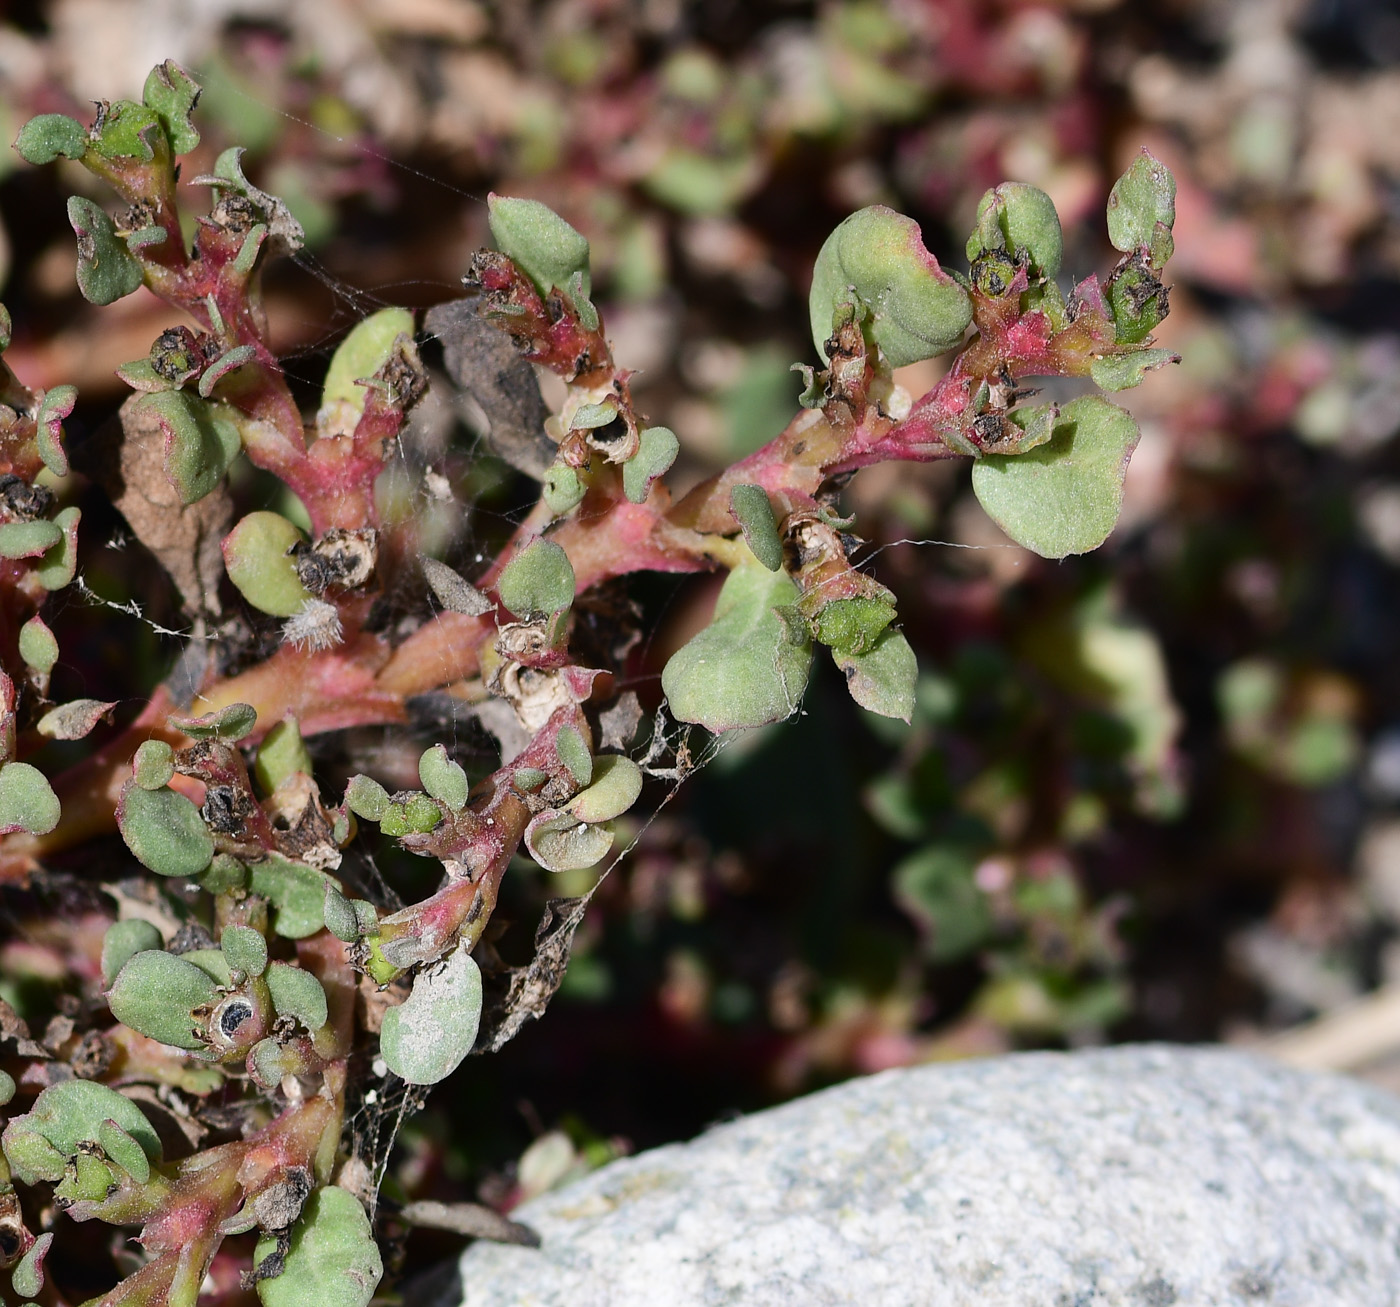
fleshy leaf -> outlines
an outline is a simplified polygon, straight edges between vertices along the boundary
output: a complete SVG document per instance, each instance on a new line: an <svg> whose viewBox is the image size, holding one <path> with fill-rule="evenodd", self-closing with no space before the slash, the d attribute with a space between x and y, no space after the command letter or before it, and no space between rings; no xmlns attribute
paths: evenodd
<svg viewBox="0 0 1400 1307"><path fill-rule="evenodd" d="M233 924L225 927L220 938L221 950L230 968L254 977L262 975L268 964L268 952L266 940L259 931L249 926Z"/></svg>
<svg viewBox="0 0 1400 1307"><path fill-rule="evenodd" d="M1167 349L1145 349L1119 355L1095 356L1091 362L1091 378L1100 389L1112 392L1133 388L1140 384L1147 372L1157 369L1168 363L1180 361L1180 356Z"/></svg>
<svg viewBox="0 0 1400 1307"><path fill-rule="evenodd" d="M411 1084L436 1084L445 1078L465 1059L475 1042L482 1008L482 980L478 965L466 949L460 946L439 965L430 965L417 974L412 991L403 1004L386 1010L380 1034L381 1053L390 1070Z"/></svg>
<svg viewBox="0 0 1400 1307"><path fill-rule="evenodd" d="M28 764L12 761L0 768L0 834L22 831L35 835L47 834L56 828L61 814L59 801L47 779L38 769Z"/></svg>
<svg viewBox="0 0 1400 1307"><path fill-rule="evenodd" d="M198 501L214 489L242 447L239 429L226 406L180 391L149 393L140 404L154 412L166 434L165 472L186 505Z"/></svg>
<svg viewBox="0 0 1400 1307"><path fill-rule="evenodd" d="M26 664L40 673L50 673L58 658L60 648L52 631L40 617L35 616L21 626L18 637L18 649L21 657Z"/></svg>
<svg viewBox="0 0 1400 1307"><path fill-rule="evenodd" d="M567 290L576 273L582 273L581 287L585 297L591 294L588 242L580 233L546 206L538 201L498 196L493 193L488 195L488 220L493 238L500 250L511 258L530 278L543 297L556 287Z"/></svg>
<svg viewBox="0 0 1400 1307"><path fill-rule="evenodd" d="M441 809L425 794L415 794L402 803L390 803L379 820L381 832L394 838L416 833L429 833L442 821Z"/></svg>
<svg viewBox="0 0 1400 1307"><path fill-rule="evenodd" d="M206 1044L195 1031L202 1023L192 1014L196 1008L213 1008L219 997L215 981L203 969L181 956L156 949L134 953L121 969L108 995L108 1004L116 1019L136 1031L162 1043L191 1051L201 1050Z"/></svg>
<svg viewBox="0 0 1400 1307"><path fill-rule="evenodd" d="M299 967L280 962L274 962L268 967L266 979L276 1013L280 1016L292 1016L313 1032L325 1025L328 1018L328 1009L325 991L320 983L312 973Z"/></svg>
<svg viewBox="0 0 1400 1307"><path fill-rule="evenodd" d="M1172 173L1144 147L1131 166L1112 188L1107 205L1107 223L1111 242L1116 249L1128 254L1144 247L1150 251L1150 263L1154 269L1160 269L1173 254L1172 228L1175 215L1176 184Z"/></svg>
<svg viewBox="0 0 1400 1307"><path fill-rule="evenodd" d="M268 900L273 905L272 930L285 938L300 939L316 933L324 924L325 887L329 882L323 874L308 866L274 855L250 868L250 889Z"/></svg>
<svg viewBox="0 0 1400 1307"><path fill-rule="evenodd" d="M98 1125L97 1140L108 1159L127 1172L140 1184L146 1183L150 1176L150 1161L140 1143L112 1120L106 1118Z"/></svg>
<svg viewBox="0 0 1400 1307"><path fill-rule="evenodd" d="M1121 507L1123 479L1140 434L1133 418L1124 410L1096 396L1083 396L1062 407L1050 442L1017 456L985 456L972 465L973 488L984 509L1011 539L1046 558L1060 558L1098 548L1113 530Z"/></svg>
<svg viewBox="0 0 1400 1307"><path fill-rule="evenodd" d="M344 1189L330 1185L313 1191L290 1235L290 1242L280 1274L257 1281L257 1290L264 1307L368 1307L384 1270L368 1219L359 1201ZM255 1267L277 1253L277 1237L268 1236L260 1240L254 1252Z"/></svg>
<svg viewBox="0 0 1400 1307"><path fill-rule="evenodd" d="M327 881L323 906L323 916L325 925L332 935L346 943L355 943L360 937L362 933L358 914L352 904Z"/></svg>
<svg viewBox="0 0 1400 1307"><path fill-rule="evenodd" d="M71 414L77 398L77 388L71 385L61 385L52 388L45 393L36 415L36 444L46 467L57 476L66 476L69 470L69 462L61 441L63 420Z"/></svg>
<svg viewBox="0 0 1400 1307"><path fill-rule="evenodd" d="M14 144L15 150L31 165L46 165L58 158L81 159L87 148L89 137L87 129L75 119L62 114L44 114L31 119L22 128Z"/></svg>
<svg viewBox="0 0 1400 1307"><path fill-rule="evenodd" d="M312 774L312 761L301 735L297 719L289 714L270 729L259 746L252 772L265 794L271 794L289 777L297 773Z"/></svg>
<svg viewBox="0 0 1400 1307"><path fill-rule="evenodd" d="M12 560L39 556L62 541L63 532L56 522L41 519L27 522L10 522L0 525L0 558Z"/></svg>
<svg viewBox="0 0 1400 1307"><path fill-rule="evenodd" d="M219 739L229 743L237 742L252 732L256 725L257 713L253 706L245 703L235 702L213 712L196 716L174 714L167 718L168 725L174 730L180 731L192 738L202 740Z"/></svg>
<svg viewBox="0 0 1400 1307"><path fill-rule="evenodd" d="M424 575L436 596L446 609L468 616L480 616L490 612L494 606L489 597L468 582L446 564L424 555L420 560Z"/></svg>
<svg viewBox="0 0 1400 1307"><path fill-rule="evenodd" d="M662 686L673 714L680 720L698 723L715 732L762 725L785 719L795 711L806 686L811 660L810 641L793 635L794 627L775 610L795 603L798 589L785 572L771 572L756 563L739 566L730 573L719 595L711 623L670 658L662 674Z"/></svg>
<svg viewBox="0 0 1400 1307"><path fill-rule="evenodd" d="M583 823L571 813L547 810L535 816L526 828L525 843L531 855L539 865L552 873L584 869L594 866L610 851L616 835L607 825Z"/></svg>
<svg viewBox="0 0 1400 1307"><path fill-rule="evenodd" d="M94 132L93 151L109 159L132 158L144 163L154 160L156 148L165 146L164 131L159 114L154 108L128 100L119 100L107 106L100 129Z"/></svg>
<svg viewBox="0 0 1400 1307"><path fill-rule="evenodd" d="M160 1137L137 1105L115 1090L94 1081L72 1079L48 1086L39 1094L29 1112L10 1121L4 1132L3 1149L20 1179L31 1185L39 1180L60 1181L67 1159L77 1154L81 1143L97 1140L100 1125L109 1119L137 1141L151 1163L159 1163L162 1155Z"/></svg>
<svg viewBox="0 0 1400 1307"><path fill-rule="evenodd" d="M345 792L345 805L357 816L370 821L379 821L390 806L390 799L387 791L379 783L368 777L361 774L351 778Z"/></svg>
<svg viewBox="0 0 1400 1307"><path fill-rule="evenodd" d="M167 786L175 774L173 748L165 740L151 739L143 742L137 749L133 758L133 774L137 785L146 790L157 791Z"/></svg>
<svg viewBox="0 0 1400 1307"><path fill-rule="evenodd" d="M909 722L913 712L918 669L914 652L902 633L886 628L868 651L861 653L832 649L833 657L846 679L852 698L863 707L876 714Z"/></svg>
<svg viewBox="0 0 1400 1307"><path fill-rule="evenodd" d="M569 812L583 822L594 823L612 820L629 809L639 796L642 786L642 774L637 764L623 754L603 754L594 759L592 783L571 800L568 806Z"/></svg>
<svg viewBox="0 0 1400 1307"><path fill-rule="evenodd" d="M1059 217L1053 202L1045 192L1031 185L1015 182L1002 184L987 191L978 203L977 224L967 244L967 258L972 261L987 251L1007 250L1014 255L1018 251L1026 251L1032 275L1054 277L1060 269L1063 250L1063 239Z"/></svg>
<svg viewBox="0 0 1400 1307"><path fill-rule="evenodd" d="M639 447L634 456L623 465L623 483L625 496L631 503L644 503L653 483L672 466L679 452L679 439L668 427L644 427L639 434Z"/></svg>
<svg viewBox="0 0 1400 1307"><path fill-rule="evenodd" d="M557 461L546 470L543 483L542 496L550 511L557 516L565 515L582 502L587 493L587 485L581 478L577 470L565 463Z"/></svg>
<svg viewBox="0 0 1400 1307"><path fill-rule="evenodd" d="M971 301L961 285L942 270L936 258L925 247L916 221L878 204L861 210L842 221L824 244L815 265L809 300L811 330L818 351L826 362L825 343L832 333L836 312L845 303L867 310L871 317L869 333L892 367L899 367L941 354L958 343L971 320Z"/></svg>
<svg viewBox="0 0 1400 1307"><path fill-rule="evenodd" d="M545 539L535 539L511 559L500 575L497 588L502 603L515 616L523 618L539 615L551 615L569 607L575 595L575 575L567 554L559 545Z"/></svg>
<svg viewBox="0 0 1400 1307"><path fill-rule="evenodd" d="M759 485L741 484L733 487L730 496L730 508L743 533L745 541L759 562L770 571L778 571L782 563L782 545L778 533L776 520L767 492Z"/></svg>
<svg viewBox="0 0 1400 1307"><path fill-rule="evenodd" d="M231 580L247 601L262 612L285 618L294 616L312 596L300 579L290 549L304 539L300 530L289 520L274 512L260 509L243 517L222 543L225 566Z"/></svg>
<svg viewBox="0 0 1400 1307"><path fill-rule="evenodd" d="M325 380L321 405L322 411L341 406L354 417L349 424L353 429L354 421L363 411L368 388L358 382L373 377L391 358L395 342L400 335L414 336L414 319L410 310L403 308L389 307L378 311L356 325L334 352Z"/></svg>
<svg viewBox="0 0 1400 1307"><path fill-rule="evenodd" d="M841 666L843 655L860 655L872 649L897 613L894 606L884 598L860 596L829 602L820 609L815 619L816 639L830 647L838 655L837 662Z"/></svg>
<svg viewBox="0 0 1400 1307"><path fill-rule="evenodd" d="M137 952L161 949L163 939L158 929L151 923L142 919L130 919L113 923L104 934L101 953L101 970L104 988L109 988L127 960Z"/></svg>
<svg viewBox="0 0 1400 1307"><path fill-rule="evenodd" d="M466 804L469 788L468 780L462 767L449 757L444 746L439 744L433 746L422 754L419 761L419 776L425 790L430 796L441 801L454 812L459 812Z"/></svg>
<svg viewBox="0 0 1400 1307"><path fill-rule="evenodd" d="M77 558L77 531L82 511L75 506L66 508L59 512L53 520L61 534L59 541L47 549L33 569L34 574L44 588L50 591L58 590L71 583L76 572Z"/></svg>
<svg viewBox="0 0 1400 1307"><path fill-rule="evenodd" d="M194 803L182 793L168 788L147 791L133 781L124 788L117 812L119 830L129 849L143 865L163 876L196 877L210 864L214 851L213 840Z"/></svg>
<svg viewBox="0 0 1400 1307"><path fill-rule="evenodd" d="M27 1299L37 1298L44 1286L45 1280L43 1262L55 1237L54 1232L50 1231L38 1236L12 1271L12 1286L16 1294Z"/></svg>
<svg viewBox="0 0 1400 1307"><path fill-rule="evenodd" d="M68 218L77 238L79 256L77 278L80 291L87 300L99 306L110 304L136 291L142 283L142 267L118 235L113 220L99 205L81 196L73 196L67 202Z"/></svg>
<svg viewBox="0 0 1400 1307"><path fill-rule="evenodd" d="M585 786L591 781L593 766L593 759L590 751L582 736L576 728L570 725L565 725L560 728L556 737L556 751L560 760L570 773L576 785Z"/></svg>
<svg viewBox="0 0 1400 1307"><path fill-rule="evenodd" d="M151 70L146 80L143 92L143 102L156 112L170 142L173 155L186 155L198 145L200 137L191 120L191 113L201 96L201 88L180 66L168 59Z"/></svg>

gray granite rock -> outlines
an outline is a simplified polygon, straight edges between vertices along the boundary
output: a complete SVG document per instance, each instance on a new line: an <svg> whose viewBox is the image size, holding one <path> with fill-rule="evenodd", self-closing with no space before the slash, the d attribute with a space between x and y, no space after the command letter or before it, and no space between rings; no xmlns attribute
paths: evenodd
<svg viewBox="0 0 1400 1307"><path fill-rule="evenodd" d="M1036 1054L893 1071L855 1081L715 1129L695 1141L621 1160L514 1213L543 1235L541 1250L477 1243L460 1263L467 1307L660 1307L671 1304L743 1304L748 1307L861 1304L865 1307L1387 1307L1400 1302L1400 1101L1350 1080L1302 1073L1228 1050L1130 1046L1071 1054Z"/></svg>

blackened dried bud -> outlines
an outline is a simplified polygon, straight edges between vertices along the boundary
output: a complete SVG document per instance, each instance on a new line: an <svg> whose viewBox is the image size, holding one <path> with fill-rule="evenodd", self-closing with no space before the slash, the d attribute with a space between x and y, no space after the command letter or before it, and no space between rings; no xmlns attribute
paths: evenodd
<svg viewBox="0 0 1400 1307"><path fill-rule="evenodd" d="M389 393L393 402L406 412L415 406L427 392L428 380L426 372L417 356L416 350L410 345L407 350L396 349L381 371L380 376L389 389Z"/></svg>
<svg viewBox="0 0 1400 1307"><path fill-rule="evenodd" d="M129 207L124 214L115 224L119 233L126 234L137 232L155 225L157 217L156 206L145 200L138 200Z"/></svg>
<svg viewBox="0 0 1400 1307"><path fill-rule="evenodd" d="M30 484L13 474L0 475L0 503L7 520L30 521L45 516L52 500L52 493L44 487Z"/></svg>
<svg viewBox="0 0 1400 1307"><path fill-rule="evenodd" d="M211 220L219 227L233 234L241 235L263 220L264 216L260 209L245 196L233 191L223 192L211 213Z"/></svg>
<svg viewBox="0 0 1400 1307"><path fill-rule="evenodd" d="M317 596L332 586L344 589L355 589L365 586L373 576L377 562L377 534L370 528L355 530L332 528L310 545L299 543L292 552L299 579L307 589Z"/></svg>
<svg viewBox="0 0 1400 1307"><path fill-rule="evenodd" d="M200 810L200 815L211 830L218 834L237 835L242 831L245 820L252 808L252 801L242 792L229 785L214 785L207 788L205 803Z"/></svg>
<svg viewBox="0 0 1400 1307"><path fill-rule="evenodd" d="M258 1193L252 1200L252 1207L259 1226L266 1232L284 1231L297 1220L311 1191L312 1183L310 1172L304 1167L292 1167L287 1169L282 1178Z"/></svg>
<svg viewBox="0 0 1400 1307"><path fill-rule="evenodd" d="M1004 250L987 250L973 261L971 268L972 281L982 293L991 298L999 298L1007 293L1021 265Z"/></svg>
<svg viewBox="0 0 1400 1307"><path fill-rule="evenodd" d="M204 345L192 331L182 325L164 330L151 347L149 356L152 370L165 381L178 385L201 371L207 361Z"/></svg>
<svg viewBox="0 0 1400 1307"><path fill-rule="evenodd" d="M241 994L232 996L217 1009L212 1023L219 1037L225 1042L233 1042L240 1028L248 1020L256 1014L251 1000Z"/></svg>
<svg viewBox="0 0 1400 1307"><path fill-rule="evenodd" d="M208 949L215 947L212 937L201 924L193 920L186 920L166 946L166 951L176 955L197 950Z"/></svg>

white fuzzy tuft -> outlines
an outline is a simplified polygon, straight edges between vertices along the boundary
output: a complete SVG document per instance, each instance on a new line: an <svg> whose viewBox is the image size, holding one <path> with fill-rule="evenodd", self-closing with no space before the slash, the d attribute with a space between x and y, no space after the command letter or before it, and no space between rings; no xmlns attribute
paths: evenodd
<svg viewBox="0 0 1400 1307"><path fill-rule="evenodd" d="M312 598L305 601L300 610L284 622L282 632L284 641L314 652L330 649L342 642L343 630L337 609L326 601Z"/></svg>

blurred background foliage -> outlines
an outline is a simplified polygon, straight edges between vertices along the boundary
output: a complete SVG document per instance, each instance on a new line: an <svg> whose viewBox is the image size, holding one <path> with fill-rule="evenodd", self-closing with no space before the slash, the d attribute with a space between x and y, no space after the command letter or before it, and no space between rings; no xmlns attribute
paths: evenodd
<svg viewBox="0 0 1400 1307"><path fill-rule="evenodd" d="M1400 979L1400 447L1400 4L1385 0L781 0L38 0L11 4L0 27L0 136L40 111L91 116L90 100L134 94L154 62L173 56L205 84L197 172L235 142L255 183L284 196L308 230L308 254L271 272L266 299L275 339L310 402L336 336L381 302L423 307L449 297L485 231L487 190L544 199L592 239L595 294L642 410L682 438L681 480L695 480L777 434L795 408L806 339L805 285L820 241L854 207L886 202L918 218L931 248L956 267L982 190L1005 178L1035 183L1054 197L1066 228L1066 271L1107 269L1103 205L1110 182L1145 144L1175 170L1179 189L1171 316L1159 338L1184 359L1123 398L1143 425L1120 528L1098 554L1051 564L1007 544L974 503L961 465L879 466L846 489L868 569L894 591L922 672L911 726L861 715L827 666L794 721L735 741L674 793L658 781L635 847L599 891L555 1006L498 1056L472 1060L404 1130L387 1194L487 1198L503 1206L617 1150L686 1137L716 1119L862 1072L936 1058L1130 1039L1254 1041ZM75 445L110 416L123 391L112 368L144 353L170 313L144 292L100 311L78 298L63 197L88 185L76 168L33 170L0 153L0 292L16 320L11 366L31 387L76 382ZM532 490L476 449L472 414L439 397L423 407L392 489L467 562L503 535ZM42 1026L95 946L106 909L73 862L5 905L0 993ZM72 694L116 677L136 697L169 672L182 643L109 611L75 603L56 617ZM85 508L83 573L95 591L178 625L173 591L97 502ZM636 692L654 708L663 658L701 619L714 587L652 579L603 600L643 603L663 620L634 655ZM507 884L499 954L519 961L547 896L586 889L596 873L552 877L524 866ZM427 721L421 741L359 736L317 744L330 779L363 765L391 785L435 736ZM475 512L414 494L422 469L434 469ZM361 871L407 887L414 870L386 856ZM931 362L904 378L917 396L939 376ZM54 905L95 926L58 930Z"/></svg>

